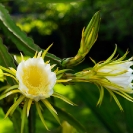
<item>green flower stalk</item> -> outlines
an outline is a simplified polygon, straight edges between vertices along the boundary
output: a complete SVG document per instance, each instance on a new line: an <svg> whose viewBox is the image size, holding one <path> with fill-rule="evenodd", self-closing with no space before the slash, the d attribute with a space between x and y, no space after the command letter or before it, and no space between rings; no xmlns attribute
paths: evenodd
<svg viewBox="0 0 133 133"><path fill-rule="evenodd" d="M43 103L48 109L59 123L60 123L58 116L56 111L47 99L48 98L52 96L60 99L72 105L75 105L71 101L62 95L56 92L54 92L53 88L56 83L62 83L70 81L72 79L61 79L59 75L60 75L66 71L65 69L60 71L59 72L58 68L53 71L51 70L56 66L54 65L50 66L49 61L45 62L44 63L44 58L51 45L42 53L43 52L36 52L34 57L26 60L24 60L22 53L21 55L22 61L19 63L16 70L13 68L7 68L0 66L0 70L1 68L4 72L4 75L13 78L16 82L16 84L7 88L4 89L2 94L0 97L0 99L2 99L13 94L17 94L14 98L14 104L10 107L5 116L5 119L8 115L12 115L15 110L19 105L19 104L23 103L23 109L21 119L22 117L21 129L21 133L23 133L24 123L26 115L28 117L31 105L34 104L36 105L36 108L39 116L42 122L48 131L48 128L43 117L41 103Z"/></svg>
<svg viewBox="0 0 133 133"><path fill-rule="evenodd" d="M98 32L100 24L100 13L99 11L95 13L91 20L86 29L84 27L82 31L82 36L80 44L80 47L75 57L67 58L62 61L62 66L66 68L70 68L79 64L83 61L85 57L88 53L97 39L98 35Z"/></svg>
<svg viewBox="0 0 133 133"><path fill-rule="evenodd" d="M114 99L121 110L123 110L123 109L119 101L115 95L116 94L117 94L132 102L133 102L133 98L129 95L127 94L133 93L133 84L132 86L133 74L132 75L133 70L129 67L133 65L133 61L132 60L133 58L127 59L129 60L124 60L126 56L128 53L128 51L120 58L119 59L113 58L116 52L117 48L117 45L113 53L106 61L102 61L98 63L97 63L93 60L92 60L95 64L93 68L89 68L77 73L72 76L68 77L72 79L72 82L90 82L96 84L98 87L100 92L100 96L97 104L101 104L103 99L104 93L104 88L108 89L107 90Z"/></svg>

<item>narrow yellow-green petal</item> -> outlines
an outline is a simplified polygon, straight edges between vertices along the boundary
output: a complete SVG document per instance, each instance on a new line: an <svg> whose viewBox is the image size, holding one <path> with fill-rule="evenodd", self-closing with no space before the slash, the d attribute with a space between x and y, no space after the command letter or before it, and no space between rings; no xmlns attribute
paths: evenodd
<svg viewBox="0 0 133 133"><path fill-rule="evenodd" d="M57 112L56 111L50 103L45 99L46 100L42 100L42 101L48 109L59 123L60 124L61 124L59 119L57 115Z"/></svg>
<svg viewBox="0 0 133 133"><path fill-rule="evenodd" d="M16 74L16 70L14 68L10 67L9 68L14 74L15 76Z"/></svg>
<svg viewBox="0 0 133 133"><path fill-rule="evenodd" d="M19 60L17 58L15 54L14 56L13 56L15 60L17 63L18 64L19 64Z"/></svg>
<svg viewBox="0 0 133 133"><path fill-rule="evenodd" d="M115 45L115 49L111 56L104 62L105 64L111 60L114 56L116 53L117 49L117 45Z"/></svg>
<svg viewBox="0 0 133 133"><path fill-rule="evenodd" d="M130 96L124 92L113 91L116 93L128 100L132 102L133 102L133 97Z"/></svg>
<svg viewBox="0 0 133 133"><path fill-rule="evenodd" d="M21 59L22 62L24 59L23 55L20 51Z"/></svg>
<svg viewBox="0 0 133 133"><path fill-rule="evenodd" d="M119 101L112 91L108 89L107 89L112 97L113 97L116 103L120 109L122 112L123 110L123 109Z"/></svg>
<svg viewBox="0 0 133 133"><path fill-rule="evenodd" d="M116 61L120 61L124 60L129 52L130 51L126 51L126 52L123 56L116 60Z"/></svg>
<svg viewBox="0 0 133 133"><path fill-rule="evenodd" d="M3 92L4 93L8 92L14 89L19 87L19 85L14 85L10 87Z"/></svg>
<svg viewBox="0 0 133 133"><path fill-rule="evenodd" d="M6 73L2 73L6 76L8 76L12 78L18 83L18 81L13 75Z"/></svg>
<svg viewBox="0 0 133 133"><path fill-rule="evenodd" d="M5 90L11 86L9 85L5 85L7 86L4 86L0 88L0 92Z"/></svg>
<svg viewBox="0 0 133 133"><path fill-rule="evenodd" d="M68 71L72 71L72 69L65 69L61 70L58 70L56 73L56 75L61 74Z"/></svg>
<svg viewBox="0 0 133 133"><path fill-rule="evenodd" d="M41 105L39 103L38 105L41 111L43 111L43 109Z"/></svg>
<svg viewBox="0 0 133 133"><path fill-rule="evenodd" d="M114 52L112 54L106 61L104 61L102 64L99 65L98 63L94 67L97 67L97 69L101 68L102 67L109 63L109 62L111 62L112 58L114 57L115 54L116 54L116 51L117 51L117 45L115 45L115 49ZM98 66L98 67L97 66Z"/></svg>
<svg viewBox="0 0 133 133"><path fill-rule="evenodd" d="M91 32L88 37L85 38L85 43L89 43L90 44L88 49L91 49L92 46L96 40L96 38L93 43L92 41L92 36L93 36L95 31L93 27L91 31ZM82 54L84 52L83 50Z"/></svg>
<svg viewBox="0 0 133 133"><path fill-rule="evenodd" d="M11 110L10 115L12 115L13 114L18 105L17 105ZM15 102L16 102L16 101L15 100Z"/></svg>
<svg viewBox="0 0 133 133"><path fill-rule="evenodd" d="M46 106L47 108L51 110L55 113L57 114L56 110L55 110L51 104L49 103L47 99L43 99L45 100L41 100Z"/></svg>
<svg viewBox="0 0 133 133"><path fill-rule="evenodd" d="M80 49L82 52L84 47L85 41L85 36L84 31L85 33L85 26L82 30L82 36L80 46L81 44Z"/></svg>
<svg viewBox="0 0 133 133"><path fill-rule="evenodd" d="M18 90L12 90L4 95L6 95L6 97L12 94L19 93L21 93L21 91L17 89Z"/></svg>
<svg viewBox="0 0 133 133"><path fill-rule="evenodd" d="M104 95L104 89L101 85L99 89L100 93L99 100L98 99L97 105L101 105Z"/></svg>
<svg viewBox="0 0 133 133"><path fill-rule="evenodd" d="M47 130L49 130L46 124L42 114L41 111L40 107L38 102L35 102L35 103L37 110L39 116L43 124Z"/></svg>
<svg viewBox="0 0 133 133"><path fill-rule="evenodd" d="M27 118L29 115L29 113L32 102L32 99L28 99L27 112Z"/></svg>
<svg viewBox="0 0 133 133"><path fill-rule="evenodd" d="M14 72L11 71L11 70L4 67L0 66L0 70L1 69L15 76Z"/></svg>
<svg viewBox="0 0 133 133"><path fill-rule="evenodd" d="M53 64L51 67L52 70L56 65L57 64Z"/></svg>
<svg viewBox="0 0 133 133"><path fill-rule="evenodd" d="M10 107L5 116L5 119L12 111L12 114L17 107L23 100L25 97L26 96L21 95L17 101Z"/></svg>
<svg viewBox="0 0 133 133"><path fill-rule="evenodd" d="M51 95L58 98L64 101L69 104L74 106L75 105L76 107L76 104L75 104L67 98L64 96L56 92L55 92Z"/></svg>
<svg viewBox="0 0 133 133"><path fill-rule="evenodd" d="M45 50L44 51L42 55L43 60L46 54L53 44L53 43Z"/></svg>
<svg viewBox="0 0 133 133"><path fill-rule="evenodd" d="M124 95L132 100L133 100L133 96L132 98L130 95L128 95L124 90L120 92L123 94L124 94ZM131 91L131 90L130 89L130 91ZM130 92L129 91L129 93L130 93Z"/></svg>
<svg viewBox="0 0 133 133"><path fill-rule="evenodd" d="M106 81L102 81L102 79L100 82L101 84L105 84L107 86L111 86L115 88L118 88L119 90L120 91L130 93L131 89L123 89L123 87L118 86L118 85L111 82ZM107 87L106 88L107 90Z"/></svg>
<svg viewBox="0 0 133 133"><path fill-rule="evenodd" d="M37 53L38 53L36 50L34 57L32 58L36 58L37 57Z"/></svg>
<svg viewBox="0 0 133 133"><path fill-rule="evenodd" d="M58 80L65 74L63 73L61 74L56 75L57 80Z"/></svg>
<svg viewBox="0 0 133 133"><path fill-rule="evenodd" d="M56 80L57 83L62 82L67 82L73 80L71 79L66 79L62 80L64 79L62 79Z"/></svg>
<svg viewBox="0 0 133 133"><path fill-rule="evenodd" d="M23 133L24 125L25 123L26 113L28 102L27 98L24 104L23 109L21 116L22 121L21 122L21 133Z"/></svg>
<svg viewBox="0 0 133 133"><path fill-rule="evenodd" d="M44 63L48 64L50 63L50 60L49 60Z"/></svg>
<svg viewBox="0 0 133 133"><path fill-rule="evenodd" d="M106 73L98 72L98 75L101 76L115 76L123 74L127 72L127 70L122 70L124 71L113 73Z"/></svg>
<svg viewBox="0 0 133 133"><path fill-rule="evenodd" d="M37 56L37 58L41 57L42 51L40 51Z"/></svg>
<svg viewBox="0 0 133 133"><path fill-rule="evenodd" d="M91 61L95 64L96 64L96 61L90 57L89 57Z"/></svg>
<svg viewBox="0 0 133 133"><path fill-rule="evenodd" d="M58 66L54 72L57 73L58 71Z"/></svg>
<svg viewBox="0 0 133 133"><path fill-rule="evenodd" d="M16 89L18 90L12 90L9 92L0 96L0 100L12 94L19 93L21 93L20 90Z"/></svg>

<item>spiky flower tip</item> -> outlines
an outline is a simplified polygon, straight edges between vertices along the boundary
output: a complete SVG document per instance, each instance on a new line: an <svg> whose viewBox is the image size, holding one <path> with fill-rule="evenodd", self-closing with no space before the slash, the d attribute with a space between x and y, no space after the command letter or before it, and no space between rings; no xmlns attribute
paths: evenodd
<svg viewBox="0 0 133 133"><path fill-rule="evenodd" d="M104 93L104 89L105 87L114 99L121 110L124 110L119 102L119 101L114 93L115 93L123 97L128 100L133 102L133 98L129 95L126 93L133 93L133 87L132 83L133 77L133 73L132 75L133 70L130 68L133 64L132 58L128 59L129 60L124 60L126 56L128 53L128 51L120 58L119 59L113 58L116 52L117 48L117 45L112 55L105 61L97 63L93 60L92 60L95 64L95 66L93 68L84 70L84 71L76 73L75 75L75 79L72 79L72 81L79 80L77 81L87 82L91 82L97 85L100 91L100 96L97 104L101 104L103 99Z"/></svg>
<svg viewBox="0 0 133 133"><path fill-rule="evenodd" d="M68 70L62 70L58 71L58 67L53 73L51 69L56 65L54 65L50 66L49 61L45 62L44 63L44 58L51 45L42 53L42 52L37 53L36 51L35 57L24 60L22 53L21 56L22 60L18 65L17 70L16 70L13 68L8 68L10 69L0 66L0 67L4 72L5 70L4 74L5 76L9 76L12 78L16 80L16 85L6 88L0 97L0 99L2 99L12 94L18 93L20 94L19 96L11 107L10 107L5 116L6 118L10 113L10 115L13 114L13 113L19 104L24 103L22 114L21 133L23 132L24 125L24 121L26 114L27 116L29 115L29 111L32 104L33 103L35 103L38 114L40 118L47 130L48 130L48 127L47 127L45 122L41 111L42 109L40 102L42 102L48 109L59 123L60 123L56 110L53 107L49 102L47 99L48 98L51 96L53 96L59 98L68 103L72 105L75 105L70 100L58 93L53 91L53 88L56 83L60 82L67 82L71 79L62 79L58 78L62 76L59 75Z"/></svg>

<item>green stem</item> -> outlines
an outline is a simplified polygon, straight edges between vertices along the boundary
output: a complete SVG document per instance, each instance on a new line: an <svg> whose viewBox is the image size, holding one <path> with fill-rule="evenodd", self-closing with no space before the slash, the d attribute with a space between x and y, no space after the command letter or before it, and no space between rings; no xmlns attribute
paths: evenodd
<svg viewBox="0 0 133 133"><path fill-rule="evenodd" d="M35 133L36 117L36 115L35 106L32 105L30 109L28 120L29 133Z"/></svg>

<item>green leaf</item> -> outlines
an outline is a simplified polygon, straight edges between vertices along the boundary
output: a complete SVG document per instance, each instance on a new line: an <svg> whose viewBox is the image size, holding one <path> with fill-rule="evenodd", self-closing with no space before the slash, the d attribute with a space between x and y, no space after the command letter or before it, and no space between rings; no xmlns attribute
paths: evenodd
<svg viewBox="0 0 133 133"><path fill-rule="evenodd" d="M12 116L9 116L10 120L13 122L13 126L15 131L15 133L20 133L21 125L21 121L20 117L21 115L19 111L18 110L17 108L14 113L13 112Z"/></svg>
<svg viewBox="0 0 133 133"><path fill-rule="evenodd" d="M127 130L127 132L132 133L133 131L133 103L125 99L123 99L124 105L124 111L126 123L125 121L126 124Z"/></svg>
<svg viewBox="0 0 133 133"><path fill-rule="evenodd" d="M100 121L104 126L107 130L108 131L111 133L123 133L123 132L116 121L115 122L115 117L113 111L112 113L110 107L112 108L114 108L110 106L112 105L107 104L107 108L102 108L103 106L102 104L101 107L96 107L96 104L98 99L98 95L95 96L94 90L98 88L95 88L95 86L93 86L88 83L81 84L81 83L76 85L74 90L76 91L77 96L81 98L84 103L85 103L87 107L88 106ZM89 87L91 88L88 88Z"/></svg>
<svg viewBox="0 0 133 133"><path fill-rule="evenodd" d="M36 45L34 44L33 40L27 37L25 33L21 31L19 27L16 26L14 21L11 18L8 13L8 12L2 4L0 4L0 25L3 30L4 30L6 35L8 35L9 38L10 36L10 38L16 45L19 50L24 51L25 51L26 54L32 56L33 54L33 52L34 54L36 50L40 50L40 48Z"/></svg>
<svg viewBox="0 0 133 133"><path fill-rule="evenodd" d="M0 29L1 27L4 32L5 32L6 36L8 36L20 51L23 51L24 54L28 56L32 56L31 57L35 54L36 51L40 51L42 50L39 46L35 44L31 38L27 37L27 35L22 31L20 29L15 23L10 16L8 12L2 4L0 4ZM48 53L46 55L46 59L51 61L51 64L55 63L56 64L60 64L60 58L59 58L52 54Z"/></svg>
<svg viewBox="0 0 133 133"><path fill-rule="evenodd" d="M84 133L85 132L85 128L78 122L80 121L78 121L71 115L62 109L59 108L55 106L53 106L56 110L58 114L60 119L64 121L66 121L71 125L78 131L81 133Z"/></svg>
<svg viewBox="0 0 133 133"><path fill-rule="evenodd" d="M9 54L7 49L5 45L4 46L1 37L0 39L0 65L7 68L10 67L11 67L15 68L15 64L14 64L12 56ZM7 76L7 81L10 85L14 85L15 83L15 82L12 78L8 77Z"/></svg>
<svg viewBox="0 0 133 133"><path fill-rule="evenodd" d="M50 3L66 3L77 2L84 1L82 0L37 0L37 2L41 2ZM33 0L27 0L30 2L36 2Z"/></svg>

